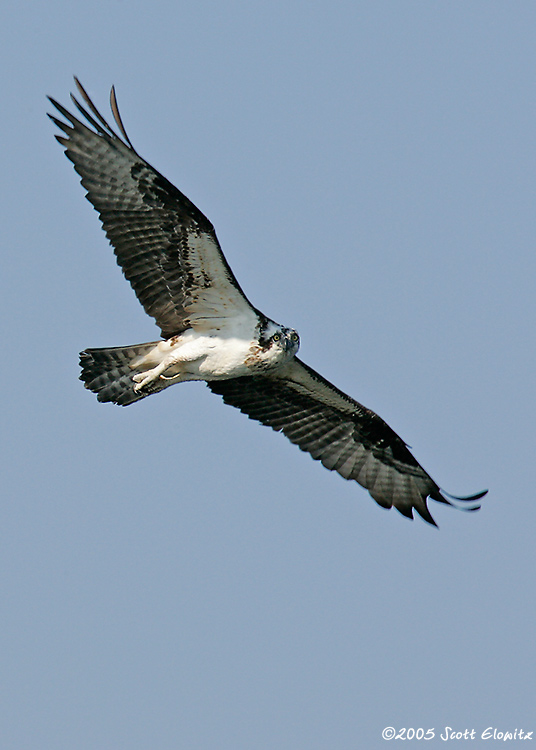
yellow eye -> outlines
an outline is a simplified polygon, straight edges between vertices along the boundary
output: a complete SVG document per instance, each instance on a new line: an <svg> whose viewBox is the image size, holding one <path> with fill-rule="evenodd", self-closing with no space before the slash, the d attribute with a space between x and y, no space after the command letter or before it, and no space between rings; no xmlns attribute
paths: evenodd
<svg viewBox="0 0 536 750"><path fill-rule="evenodd" d="M272 338L273 338L273 340L277 342L278 341L281 339L281 334L279 333L275 333Z"/></svg>
<svg viewBox="0 0 536 750"><path fill-rule="evenodd" d="M297 333L294 332L291 336L291 338L293 342L297 342L299 341L299 337Z"/></svg>

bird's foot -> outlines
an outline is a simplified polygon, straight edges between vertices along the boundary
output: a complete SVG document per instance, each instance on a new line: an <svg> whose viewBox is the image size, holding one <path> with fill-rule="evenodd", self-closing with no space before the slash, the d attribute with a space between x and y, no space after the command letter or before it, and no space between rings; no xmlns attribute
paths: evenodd
<svg viewBox="0 0 536 750"><path fill-rule="evenodd" d="M177 364L176 359L170 360L166 359L154 368L145 371L132 376L136 384L134 388L135 392L138 392L142 390L147 386L159 379L171 381L181 377L180 372L169 376L164 375L164 373L169 367Z"/></svg>
<svg viewBox="0 0 536 750"><path fill-rule="evenodd" d="M147 386L159 378L161 374L166 368L163 362L160 365L144 372L133 375L133 379L136 383L133 389L137 392L143 390Z"/></svg>

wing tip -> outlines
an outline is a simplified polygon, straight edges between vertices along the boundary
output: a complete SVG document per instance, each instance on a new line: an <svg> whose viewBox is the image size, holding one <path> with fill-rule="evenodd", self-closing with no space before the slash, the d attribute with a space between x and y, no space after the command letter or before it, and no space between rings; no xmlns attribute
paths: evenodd
<svg viewBox="0 0 536 750"><path fill-rule="evenodd" d="M437 490L429 494L428 498L465 512L474 512L480 510L482 506L478 501L488 493L488 489L466 496L459 496L453 495L441 489ZM426 505L427 513L429 518L424 516L421 512L419 508L416 508L417 512L429 523L432 521L437 528L437 524L433 520Z"/></svg>
<svg viewBox="0 0 536 750"><path fill-rule="evenodd" d="M470 495L464 496L456 496L446 492L442 490L443 494L449 498L461 502L473 502L478 500L484 497L488 493L488 489Z"/></svg>
<svg viewBox="0 0 536 750"><path fill-rule="evenodd" d="M115 91L115 86L111 86L110 99L110 105L113 116L119 130L119 134L113 129L97 108L77 76L73 76L80 100L71 92L70 96L71 100L83 117L95 130L98 135L114 140L119 141L136 153L122 121L117 102L117 97ZM50 102L71 124L70 126L55 119L53 115L48 115L56 125L65 131L82 127L87 128L86 124L80 121L53 97L46 96Z"/></svg>

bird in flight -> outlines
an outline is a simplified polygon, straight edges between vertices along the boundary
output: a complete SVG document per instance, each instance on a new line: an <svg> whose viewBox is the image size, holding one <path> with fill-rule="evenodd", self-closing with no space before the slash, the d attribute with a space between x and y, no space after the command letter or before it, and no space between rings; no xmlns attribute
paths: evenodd
<svg viewBox="0 0 536 750"><path fill-rule="evenodd" d="M404 441L376 414L335 387L297 357L300 340L295 330L272 321L249 302L225 259L212 224L190 200L137 153L124 129L113 86L110 99L116 130L101 115L78 80L74 78L83 104L72 95L72 101L86 122L81 121L55 100L49 99L65 120L49 115L63 133L56 136L72 163L113 247L118 263L147 314L153 317L161 331L161 340L123 347L87 349L80 353L81 379L100 401L126 406L180 382L195 380L205 381L212 392L250 417L284 434L302 450L347 480L356 480L383 508L395 507L404 517L413 518L413 509L427 522L436 526L427 506L428 499L467 510L477 510L486 491L460 498L444 492L414 458Z"/></svg>

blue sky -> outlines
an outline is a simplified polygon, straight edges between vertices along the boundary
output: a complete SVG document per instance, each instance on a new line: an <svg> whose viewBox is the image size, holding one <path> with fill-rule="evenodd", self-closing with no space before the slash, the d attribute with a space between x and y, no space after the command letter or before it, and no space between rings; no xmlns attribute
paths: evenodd
<svg viewBox="0 0 536 750"><path fill-rule="evenodd" d="M231 2L52 2L22 3L4 10L2 57L3 130L2 189L4 270L0 279L3 329L1 581L2 641L0 733L2 749L241 749L343 750L384 747L383 727L435 728L434 747L445 729L536 730L534 569L535 337L535 5L530 2ZM225 406L201 384L184 384L126 409L100 404L78 382L78 352L85 347L130 344L157 338L156 330L122 277L98 222L46 119L48 93L67 105L75 73L104 111L111 83L115 84L125 125L137 150L191 198L213 221L229 262L247 295L264 313L300 331L302 359L379 414L410 444L419 460L444 489L460 495L490 487L481 512L466 515L440 505L432 509L440 530L380 509L360 487L326 471L282 438Z"/></svg>

